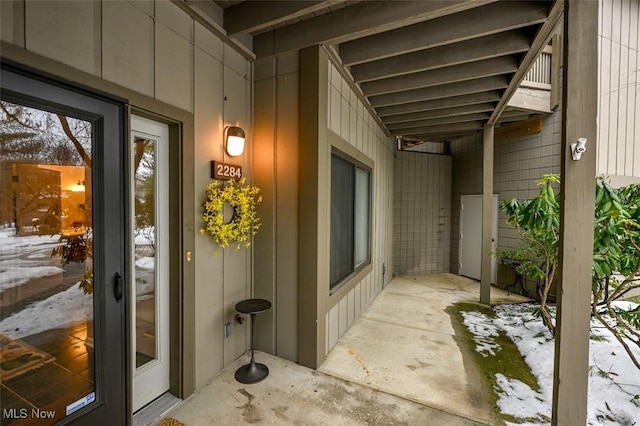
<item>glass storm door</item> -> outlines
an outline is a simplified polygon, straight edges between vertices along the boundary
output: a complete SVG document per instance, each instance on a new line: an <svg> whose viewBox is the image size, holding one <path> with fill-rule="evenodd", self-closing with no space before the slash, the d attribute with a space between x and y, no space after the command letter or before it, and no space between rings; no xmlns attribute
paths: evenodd
<svg viewBox="0 0 640 426"><path fill-rule="evenodd" d="M133 411L135 412L169 390L169 302L168 217L168 126L142 117L132 116L131 127L131 146L130 151L132 176L131 189L133 216L130 221L132 225L132 283L132 338L134 370L133 397Z"/></svg>
<svg viewBox="0 0 640 426"><path fill-rule="evenodd" d="M2 402L1 425L32 424L45 425L74 422L81 424L125 424L128 419L125 308L126 298L120 297L125 273L124 235L123 150L123 104L50 83L35 76L3 67L1 77L0 136L0 398Z"/></svg>

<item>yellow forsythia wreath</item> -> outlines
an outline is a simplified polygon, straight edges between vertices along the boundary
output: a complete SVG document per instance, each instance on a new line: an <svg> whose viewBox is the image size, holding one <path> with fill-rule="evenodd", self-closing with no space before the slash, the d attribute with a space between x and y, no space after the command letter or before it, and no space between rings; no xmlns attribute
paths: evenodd
<svg viewBox="0 0 640 426"><path fill-rule="evenodd" d="M256 206L262 201L262 197L258 195L260 189L255 186L246 184L246 180L243 178L237 182L230 180L224 184L216 180L208 184L205 188L206 193L203 216L204 227L199 230L201 235L207 234L211 235L216 243L222 248L228 247L232 243L237 243L238 250L243 242L246 248L251 246L250 238L256 234L260 226L260 220L256 212ZM226 202L234 209L233 218L225 224L223 209Z"/></svg>

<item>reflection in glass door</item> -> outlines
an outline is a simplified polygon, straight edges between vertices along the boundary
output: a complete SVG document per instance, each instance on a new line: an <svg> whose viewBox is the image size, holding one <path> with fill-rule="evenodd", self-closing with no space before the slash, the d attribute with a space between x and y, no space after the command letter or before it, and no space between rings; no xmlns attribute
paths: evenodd
<svg viewBox="0 0 640 426"><path fill-rule="evenodd" d="M1 425L7 425L34 418L42 425L53 424L89 404L95 399L94 353L93 242L92 124L87 121L3 101L0 105L0 377L2 407Z"/></svg>
<svg viewBox="0 0 640 426"><path fill-rule="evenodd" d="M132 116L131 150L133 177L132 181L133 229L133 277L131 281L135 287L131 294L136 298L132 302L133 310L134 361L133 408L134 412L169 390L169 348L168 225L168 126L142 117Z"/></svg>

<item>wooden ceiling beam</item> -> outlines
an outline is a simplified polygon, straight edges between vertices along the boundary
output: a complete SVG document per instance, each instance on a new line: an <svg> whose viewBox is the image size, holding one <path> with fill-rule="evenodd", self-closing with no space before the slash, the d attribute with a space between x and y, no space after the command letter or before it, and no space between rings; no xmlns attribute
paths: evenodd
<svg viewBox="0 0 640 426"><path fill-rule="evenodd" d="M506 75L495 76L444 85L388 94L369 97L369 101L374 108L385 106L401 104L426 100L431 100L481 92L486 91L503 89L507 87L509 80Z"/></svg>
<svg viewBox="0 0 640 426"><path fill-rule="evenodd" d="M459 42L454 44L441 46L357 65L351 66L351 73L355 81L359 83L379 79L392 77L471 62L494 58L527 51L530 46L530 36L524 31L518 29Z"/></svg>
<svg viewBox="0 0 640 426"><path fill-rule="evenodd" d="M407 26L415 23L432 19L484 5L496 0L451 0L419 1L369 1L357 3L325 14L320 16L260 34L254 38L254 52L258 58L262 58L295 51L312 45L344 42L373 34L380 33Z"/></svg>
<svg viewBox="0 0 640 426"><path fill-rule="evenodd" d="M301 16L321 10L341 2L341 0L316 0L278 1L266 0L260 1L248 0L229 7L224 10L224 27L230 37L240 34L249 33L273 26Z"/></svg>
<svg viewBox="0 0 640 426"><path fill-rule="evenodd" d="M387 126L393 123L398 123L436 118L459 116L477 113L492 112L495 107L496 103L484 103L480 104L470 105L458 107L445 108L436 110L396 115L381 118L386 127Z"/></svg>
<svg viewBox="0 0 640 426"><path fill-rule="evenodd" d="M471 63L462 64L433 70L416 73L363 83L360 86L363 92L367 96L372 96L401 91L407 91L426 87L437 86L457 82L504 74L514 73L518 68L518 58L514 56L504 56Z"/></svg>
<svg viewBox="0 0 640 426"><path fill-rule="evenodd" d="M390 133L394 136L405 136L420 135L441 134L445 133L452 134L460 132L475 131L483 128L485 124L485 121L475 121L462 123L438 125L403 129L395 130Z"/></svg>
<svg viewBox="0 0 640 426"><path fill-rule="evenodd" d="M472 135L478 132L481 129L473 129L469 130L463 130L455 132L444 132L436 133L420 134L408 136L408 139L427 142L446 142L462 137Z"/></svg>
<svg viewBox="0 0 640 426"><path fill-rule="evenodd" d="M432 100L407 103L376 108L377 115L381 117L415 112L435 110L445 108L463 106L489 102L495 102L499 101L501 97L501 93L497 91L488 91L452 97L434 99Z"/></svg>
<svg viewBox="0 0 640 426"><path fill-rule="evenodd" d="M548 3L536 1L502 1L479 8L448 15L383 33L360 38L340 45L340 55L345 65L349 66L443 45L541 23L546 20L548 9Z"/></svg>
<svg viewBox="0 0 640 426"><path fill-rule="evenodd" d="M480 113L460 115L431 119L418 120L398 123L393 123L386 126L389 131L392 132L399 130L412 128L447 124L451 124L482 120L486 120L491 116L490 112L483 112L485 113Z"/></svg>

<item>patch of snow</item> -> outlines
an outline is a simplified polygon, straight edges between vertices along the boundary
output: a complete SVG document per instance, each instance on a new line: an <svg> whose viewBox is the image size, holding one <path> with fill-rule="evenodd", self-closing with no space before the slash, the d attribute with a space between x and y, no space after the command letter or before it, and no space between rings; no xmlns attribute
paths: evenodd
<svg viewBox="0 0 640 426"><path fill-rule="evenodd" d="M93 316L93 297L84 293L76 284L64 291L56 294L42 301L31 304L24 309L0 321L0 332L12 338L17 339L51 329L70 327L91 320Z"/></svg>
<svg viewBox="0 0 640 426"><path fill-rule="evenodd" d="M136 259L135 264L136 266L135 271L136 293L138 302L142 300L141 296L148 294L152 294L155 290L155 258L151 257L143 257Z"/></svg>
<svg viewBox="0 0 640 426"><path fill-rule="evenodd" d="M474 340L476 344L476 351L485 357L491 355L495 356L496 354L495 350L500 349L500 346L495 342L493 338L498 336L498 328L494 326L491 319L482 313L474 311L466 312L463 311L462 314L464 319L464 323L474 336Z"/></svg>
<svg viewBox="0 0 640 426"><path fill-rule="evenodd" d="M60 266L60 257L51 257L51 250L59 245L58 240L59 236L40 236L36 235L24 236L15 236L15 228L0 229L0 292L24 284L30 280L54 275L64 272Z"/></svg>
<svg viewBox="0 0 640 426"><path fill-rule="evenodd" d="M542 394L533 390L526 384L516 379L509 378L498 372L496 379L500 395L498 402L498 406L503 413L507 413L517 418L523 419L528 418L537 418L537 425L541 422L548 422L551 416L551 407Z"/></svg>
<svg viewBox="0 0 640 426"><path fill-rule="evenodd" d="M525 424L548 424L551 416L554 358L554 340L540 318L536 313L538 306L534 304L514 304L495 307L496 317L492 319L485 316L473 315L465 316L465 323L470 330L481 339L490 339L494 329L486 333L483 329L489 323L498 330L503 330L516 345L537 380L540 389L538 393L527 385L501 374L496 375L499 397L498 404L502 412L519 419ZM613 334L603 327L597 320L593 319L591 325L590 354L589 359L590 369L588 399L588 425L637 425L640 419L640 375L637 369ZM617 308L633 308L638 304L616 303ZM632 352L640 359L640 350L636 347L631 347Z"/></svg>
<svg viewBox="0 0 640 426"><path fill-rule="evenodd" d="M143 228L136 228L134 237L134 241L135 245L153 245L155 242L155 227L147 227Z"/></svg>
<svg viewBox="0 0 640 426"><path fill-rule="evenodd" d="M155 258L151 257L143 257L136 259L135 263L136 267L144 269L149 269L151 270L155 268Z"/></svg>
<svg viewBox="0 0 640 426"><path fill-rule="evenodd" d="M0 292L10 288L19 286L26 283L31 280L34 279L51 276L64 272L62 268L51 266L10 267L0 266Z"/></svg>

